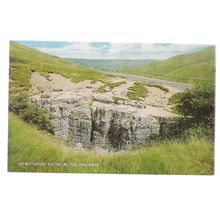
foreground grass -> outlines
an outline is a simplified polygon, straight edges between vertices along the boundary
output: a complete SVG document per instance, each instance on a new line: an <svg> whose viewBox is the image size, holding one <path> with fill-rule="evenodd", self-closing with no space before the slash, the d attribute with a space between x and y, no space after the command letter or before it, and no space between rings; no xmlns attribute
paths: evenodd
<svg viewBox="0 0 220 220"><path fill-rule="evenodd" d="M213 159L213 144L206 139L190 138L185 144L178 141L174 141L167 144L154 144L148 149L146 145L138 150L134 151L129 151L112 155L103 156L95 154L94 152L78 152L66 150L62 147L62 144L51 135L45 132L38 130L32 126L24 122L17 116L11 113L9 115L9 152L8 171L15 171L38 172L64 172L87 173L127 173L150 174L213 174L214 170ZM81 166L57 166L57 164L52 164L54 163L81 164ZM84 164L95 164L98 166L89 167L85 167ZM37 162L46 164L37 166L30 164ZM23 165L24 162L29 163L28 166Z"/></svg>

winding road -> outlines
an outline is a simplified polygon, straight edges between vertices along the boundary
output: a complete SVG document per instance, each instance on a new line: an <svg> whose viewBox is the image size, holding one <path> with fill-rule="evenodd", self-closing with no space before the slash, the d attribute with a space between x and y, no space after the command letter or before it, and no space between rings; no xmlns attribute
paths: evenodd
<svg viewBox="0 0 220 220"><path fill-rule="evenodd" d="M118 76L125 77L131 80L139 81L143 81L149 83L153 83L165 86L170 86L180 90L190 89L194 86L192 84L188 84L176 82L173 82L159 79L151 78L143 76L127 74L127 73L110 72L104 72L107 74Z"/></svg>

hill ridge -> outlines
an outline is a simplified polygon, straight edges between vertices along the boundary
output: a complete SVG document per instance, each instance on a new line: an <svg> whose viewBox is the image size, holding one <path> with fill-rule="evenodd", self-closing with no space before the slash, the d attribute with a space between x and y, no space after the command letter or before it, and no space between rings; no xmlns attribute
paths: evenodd
<svg viewBox="0 0 220 220"><path fill-rule="evenodd" d="M121 68L130 67L134 67L139 66L151 63L156 61L152 59L141 59L137 60L133 59L86 59L74 58L70 58L72 59L67 59L74 63L80 66L85 67L91 67L95 69L109 71L113 71Z"/></svg>
<svg viewBox="0 0 220 220"><path fill-rule="evenodd" d="M158 61L150 64L135 68L127 68L117 70L121 72L149 77L162 79L180 82L191 83L195 84L196 83L204 81L214 81L215 71L215 46L210 46L200 51L194 52L187 54L177 55L162 61Z"/></svg>

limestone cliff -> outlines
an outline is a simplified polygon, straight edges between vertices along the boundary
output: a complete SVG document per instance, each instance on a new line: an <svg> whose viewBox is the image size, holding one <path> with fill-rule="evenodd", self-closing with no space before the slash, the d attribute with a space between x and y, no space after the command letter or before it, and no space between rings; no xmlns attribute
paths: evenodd
<svg viewBox="0 0 220 220"><path fill-rule="evenodd" d="M35 95L31 100L44 108L48 109L52 114L55 127L55 136L64 138L65 139L71 139L76 144L80 143L80 146L91 148L95 146L107 148L122 149L133 147L143 142L152 135L159 135L160 129L160 123L157 117L152 114L152 112L147 109L140 109L136 107L122 104L118 105L113 102L98 102L93 100L93 95L88 95L81 93L63 92L57 91L59 92L52 92L47 94Z"/></svg>

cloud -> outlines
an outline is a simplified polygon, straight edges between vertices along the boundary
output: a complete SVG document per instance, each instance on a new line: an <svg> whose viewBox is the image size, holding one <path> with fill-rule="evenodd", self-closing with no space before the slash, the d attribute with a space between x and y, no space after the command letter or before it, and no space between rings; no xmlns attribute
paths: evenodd
<svg viewBox="0 0 220 220"><path fill-rule="evenodd" d="M88 59L100 57L101 59L102 54L102 50L100 47L92 46L91 43L83 42L75 42L73 43L65 46L61 48L52 48L42 47L37 49L39 50L46 53L58 56L65 58L88 58Z"/></svg>
<svg viewBox="0 0 220 220"><path fill-rule="evenodd" d="M200 50L203 48L207 47L207 45L191 45L169 44L156 44L134 43L117 43L95 42L73 42L69 43L66 44L61 47L38 47L37 49L43 52L65 58L98 59L165 59L177 55L181 54L188 53Z"/></svg>

